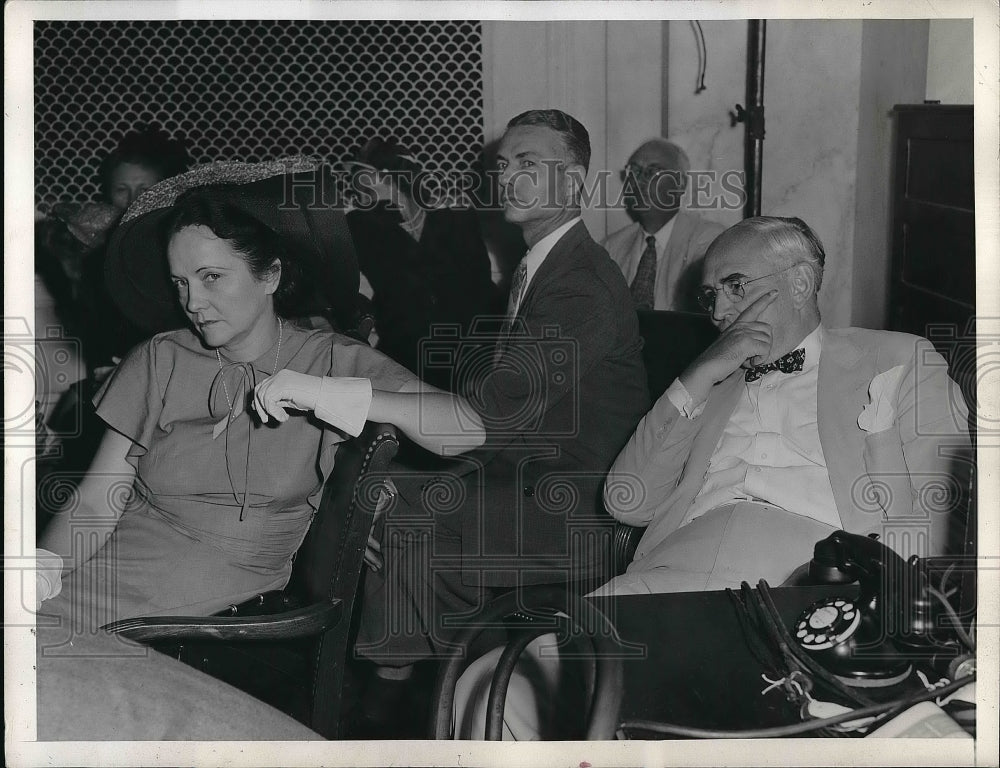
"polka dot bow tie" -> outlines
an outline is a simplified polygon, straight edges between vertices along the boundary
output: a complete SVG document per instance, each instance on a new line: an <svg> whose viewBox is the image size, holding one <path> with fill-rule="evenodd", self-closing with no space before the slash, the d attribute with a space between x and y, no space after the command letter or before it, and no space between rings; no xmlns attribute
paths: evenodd
<svg viewBox="0 0 1000 768"><path fill-rule="evenodd" d="M779 371L782 373L790 373L797 372L802 370L805 357L805 352L804 348L799 348L770 363L755 366L747 370L745 374L745 382L751 382L757 380L770 371Z"/></svg>

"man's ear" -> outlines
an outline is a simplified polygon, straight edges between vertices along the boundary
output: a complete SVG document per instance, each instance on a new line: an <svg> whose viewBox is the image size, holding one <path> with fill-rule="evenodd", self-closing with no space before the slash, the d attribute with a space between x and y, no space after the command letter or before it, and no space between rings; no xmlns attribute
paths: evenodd
<svg viewBox="0 0 1000 768"><path fill-rule="evenodd" d="M565 169L564 184L564 189L567 199L575 204L579 204L580 198L585 184L587 172L581 164L567 164Z"/></svg>
<svg viewBox="0 0 1000 768"><path fill-rule="evenodd" d="M280 259L275 258L263 280L265 284L265 295L271 295L275 293L279 286L282 272L282 265Z"/></svg>
<svg viewBox="0 0 1000 768"><path fill-rule="evenodd" d="M812 266L806 263L796 264L790 271L789 282L793 305L798 308L803 306L816 295L816 277Z"/></svg>

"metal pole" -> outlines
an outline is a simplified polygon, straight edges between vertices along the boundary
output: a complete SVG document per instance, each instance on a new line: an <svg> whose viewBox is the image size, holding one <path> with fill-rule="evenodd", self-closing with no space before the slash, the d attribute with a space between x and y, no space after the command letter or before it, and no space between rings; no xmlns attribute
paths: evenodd
<svg viewBox="0 0 1000 768"><path fill-rule="evenodd" d="M746 90L745 131L745 154L744 159L746 200L744 206L744 218L761 215L761 205L763 145L765 129L764 100L764 78L766 27L766 20L748 20L748 27Z"/></svg>

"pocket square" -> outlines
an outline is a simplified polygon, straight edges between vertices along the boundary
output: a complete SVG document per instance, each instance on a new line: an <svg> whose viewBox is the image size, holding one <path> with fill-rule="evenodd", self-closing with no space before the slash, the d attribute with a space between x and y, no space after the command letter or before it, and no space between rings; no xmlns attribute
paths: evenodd
<svg viewBox="0 0 1000 768"><path fill-rule="evenodd" d="M876 433L884 431L893 425L895 421L895 405L896 397L905 366L900 365L874 376L869 386L870 401L863 409L857 420L860 428L869 433Z"/></svg>

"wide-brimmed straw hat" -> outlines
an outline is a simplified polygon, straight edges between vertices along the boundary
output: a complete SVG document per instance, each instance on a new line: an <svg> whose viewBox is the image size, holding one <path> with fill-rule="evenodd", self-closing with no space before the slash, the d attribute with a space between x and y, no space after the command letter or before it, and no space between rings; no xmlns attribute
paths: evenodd
<svg viewBox="0 0 1000 768"><path fill-rule="evenodd" d="M105 264L105 281L111 296L126 317L149 334L180 327L186 323L167 269L165 225L179 196L190 190L199 189L207 196L228 202L286 239L289 256L298 259L302 275L302 296L295 302L297 316L329 312L342 329L350 327L356 307L359 284L359 270L355 251L343 210L326 201L335 198L333 177L320 161L303 156L258 163L220 162L204 165L154 185L133 203L109 241Z"/></svg>

